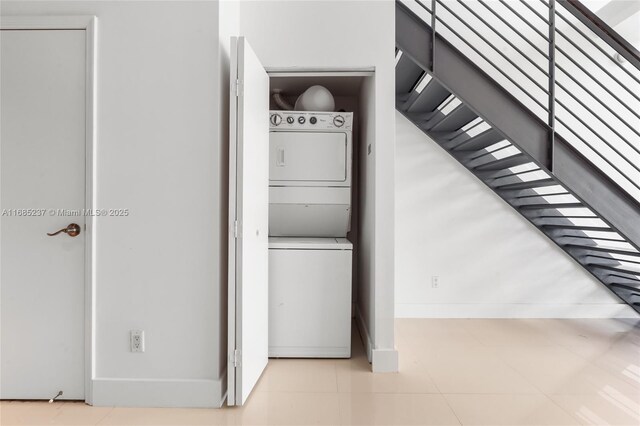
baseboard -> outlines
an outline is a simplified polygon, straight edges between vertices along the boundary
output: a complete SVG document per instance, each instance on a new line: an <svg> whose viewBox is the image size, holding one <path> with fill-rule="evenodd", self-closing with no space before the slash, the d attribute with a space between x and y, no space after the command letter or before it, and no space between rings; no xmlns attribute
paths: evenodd
<svg viewBox="0 0 640 426"><path fill-rule="evenodd" d="M397 303L395 307L396 318L639 318L640 316L629 305L612 303L607 304L499 304L411 304Z"/></svg>
<svg viewBox="0 0 640 426"><path fill-rule="evenodd" d="M399 371L398 351L395 349L373 349L372 356L372 369L374 373L395 373Z"/></svg>
<svg viewBox="0 0 640 426"><path fill-rule="evenodd" d="M372 363L372 354L373 342L372 342L365 322L360 310L356 306L355 315L356 323L357 327L365 345L366 353L368 361Z"/></svg>
<svg viewBox="0 0 640 426"><path fill-rule="evenodd" d="M221 407L227 389L223 389L224 380L183 380L123 379L99 378L93 380L93 406L149 407L180 407L217 408Z"/></svg>

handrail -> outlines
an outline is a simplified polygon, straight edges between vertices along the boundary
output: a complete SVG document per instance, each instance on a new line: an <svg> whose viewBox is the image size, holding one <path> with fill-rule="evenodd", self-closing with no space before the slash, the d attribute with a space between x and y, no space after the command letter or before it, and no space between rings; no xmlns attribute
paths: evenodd
<svg viewBox="0 0 640 426"><path fill-rule="evenodd" d="M620 35L601 19L591 11L579 0L557 0L562 6L588 27L636 68L640 70L640 52L624 38Z"/></svg>
<svg viewBox="0 0 640 426"><path fill-rule="evenodd" d="M533 2L525 0L500 0L492 5L482 0L471 2L460 0L416 0L417 4L429 13L432 30L430 67L433 72L438 35L461 47L472 61L477 61L497 83L523 103L550 128L548 146L552 153L556 134L581 150L583 155L635 199L640 200L640 66L640 54L577 0L541 0ZM614 50L627 58L632 66L618 62L612 56ZM556 1L564 7L556 8Z"/></svg>

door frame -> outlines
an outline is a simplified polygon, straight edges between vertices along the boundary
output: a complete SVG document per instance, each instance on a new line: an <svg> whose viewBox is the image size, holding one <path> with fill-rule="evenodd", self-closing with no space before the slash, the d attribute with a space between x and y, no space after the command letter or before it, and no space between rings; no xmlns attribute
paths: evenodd
<svg viewBox="0 0 640 426"><path fill-rule="evenodd" d="M85 30L85 46L86 67L85 76L85 208L95 212L96 205L95 194L95 174L97 134L96 120L97 66L97 17L87 15L65 16L14 15L16 16L1 16L0 21L0 30ZM84 344L85 348L84 383L85 403L92 404L93 397L92 388L95 366L95 260L93 256L95 244L94 235L96 216L86 216L85 221L85 240L84 259L85 263L84 286L84 317Z"/></svg>

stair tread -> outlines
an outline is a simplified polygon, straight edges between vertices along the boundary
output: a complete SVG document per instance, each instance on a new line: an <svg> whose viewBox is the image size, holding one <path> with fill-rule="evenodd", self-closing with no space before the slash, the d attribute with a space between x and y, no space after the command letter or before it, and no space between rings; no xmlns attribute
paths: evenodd
<svg viewBox="0 0 640 426"><path fill-rule="evenodd" d="M635 268L629 266L621 265L617 266L607 265L603 263L586 263L587 266L591 268L597 268L606 270L611 271L625 273L623 274L635 275L640 282L640 271Z"/></svg>
<svg viewBox="0 0 640 426"><path fill-rule="evenodd" d="M458 151L476 151L481 150L501 141L505 138L494 129L491 128L477 135L464 140L456 140L456 138L452 139L450 144L453 150Z"/></svg>
<svg viewBox="0 0 640 426"><path fill-rule="evenodd" d="M520 182L496 186L496 189L501 190L505 190L524 189L542 187L557 185L557 183L554 179L548 178L550 179L545 179L529 181L522 181Z"/></svg>
<svg viewBox="0 0 640 426"><path fill-rule="evenodd" d="M451 93L441 86L432 78L427 85L422 91L421 93L414 92L411 97L404 103L403 108L409 112L433 112L445 99L451 95Z"/></svg>
<svg viewBox="0 0 640 426"><path fill-rule="evenodd" d="M449 132L457 130L478 117L475 113L468 108L465 104L461 104L448 114L440 121L431 128L434 131L447 131Z"/></svg>
<svg viewBox="0 0 640 426"><path fill-rule="evenodd" d="M612 243L606 247L614 247L615 244L626 244L627 242L619 239L619 235L611 230L603 231L598 231L583 229L556 229L540 228L543 229L547 235L555 241L559 241L568 238L581 239L575 243L580 244L584 244L586 240L589 245L589 241L594 245ZM600 235L593 235L596 231ZM601 235L606 233L608 235ZM587 234L588 231L591 234Z"/></svg>
<svg viewBox="0 0 640 426"><path fill-rule="evenodd" d="M568 247L584 248L600 252L614 253L618 254L629 255L640 255L638 252L630 248L626 248L618 247L611 245L597 244L591 239L582 239L585 241L580 241L574 237L569 237L565 238L558 238L557 241L562 245ZM592 241L591 245L587 241Z"/></svg>
<svg viewBox="0 0 640 426"><path fill-rule="evenodd" d="M609 227L602 227L583 225L572 225L566 224L568 225L554 224L542 224L536 225L542 228L549 229L555 229L560 230L564 229L571 230L578 230L597 231L606 232L613 230Z"/></svg>
<svg viewBox="0 0 640 426"><path fill-rule="evenodd" d="M517 166L496 170L476 170L475 173L481 179L486 181L490 180L494 182L490 185L493 187L501 187L506 184L523 182L532 180L539 181L546 179L552 179L546 172L538 167L534 164L525 162L520 165L529 167L522 167L514 171ZM532 177L535 173L535 178L527 180L526 178Z"/></svg>
<svg viewBox="0 0 640 426"><path fill-rule="evenodd" d="M511 205L522 207L531 205L540 206L544 206L555 209L563 208L562 206L570 205L574 207L584 205L571 194L557 194L555 195L547 195L529 196L510 198L509 201Z"/></svg>
<svg viewBox="0 0 640 426"><path fill-rule="evenodd" d="M577 257L600 257L618 255L622 255L621 253L608 252L597 250L591 250L588 248L580 247L582 248L572 247L567 247L567 251ZM640 264L640 253L634 253L630 252L623 255L637 259L633 261ZM627 260L619 259L614 257L610 257L607 259L625 261Z"/></svg>
<svg viewBox="0 0 640 426"><path fill-rule="evenodd" d="M609 286L618 288L626 290L633 292L639 292L638 295L640 295L640 285L639 287L635 287L631 285L624 284L618 283L610 283Z"/></svg>
<svg viewBox="0 0 640 426"><path fill-rule="evenodd" d="M606 280L609 282L613 282L623 280L633 283L637 282L640 286L640 274L629 273L622 270L596 265L586 265L587 270L588 269L597 276L604 280Z"/></svg>
<svg viewBox="0 0 640 426"><path fill-rule="evenodd" d="M518 205L518 209L531 210L551 208L559 209L560 208L568 208L580 206L583 206L579 201L574 203L557 203L555 204L541 203Z"/></svg>
<svg viewBox="0 0 640 426"><path fill-rule="evenodd" d="M538 193L535 189L531 188L526 189L512 190L503 190L499 189L495 191L506 198L511 199L519 199L536 197L549 196L571 195L570 193L563 190L563 192L544 193Z"/></svg>
<svg viewBox="0 0 640 426"><path fill-rule="evenodd" d="M521 153L500 159L493 160L481 165L474 167L475 170L482 171L489 171L507 169L520 165L525 164L530 162L529 157Z"/></svg>
<svg viewBox="0 0 640 426"><path fill-rule="evenodd" d="M601 221L600 217L581 217L567 216L560 214L556 215L548 215L536 217L531 217L534 223L541 225L559 225L578 226L582 225L589 226L598 226L590 223L591 222ZM576 223L572 220L581 220L590 221L587 223ZM553 209L554 211L559 212L557 209Z"/></svg>
<svg viewBox="0 0 640 426"><path fill-rule="evenodd" d="M438 110L430 113L418 113L423 115L426 119L422 123L418 125L421 129L428 131L430 135L433 131L433 128L446 118L445 114Z"/></svg>
<svg viewBox="0 0 640 426"><path fill-rule="evenodd" d="M590 263L601 264L612 266L621 266L630 265L630 267L640 273L640 258L634 261L615 258L610 255L612 254L602 254L596 255L592 254L586 255L575 254L578 258L586 263Z"/></svg>
<svg viewBox="0 0 640 426"><path fill-rule="evenodd" d="M524 211L523 215L528 218L533 219L556 218L562 218L569 219L567 218L588 219L599 219L599 217L592 214L587 216L587 213L579 214L582 210L588 210L587 206L577 206L561 210L552 208L548 209L542 209L534 211ZM571 212L572 210L576 210L576 212Z"/></svg>
<svg viewBox="0 0 640 426"><path fill-rule="evenodd" d="M409 93L424 71L421 67L414 62L407 54L403 54L400 58L395 68L396 78L396 93L401 95Z"/></svg>

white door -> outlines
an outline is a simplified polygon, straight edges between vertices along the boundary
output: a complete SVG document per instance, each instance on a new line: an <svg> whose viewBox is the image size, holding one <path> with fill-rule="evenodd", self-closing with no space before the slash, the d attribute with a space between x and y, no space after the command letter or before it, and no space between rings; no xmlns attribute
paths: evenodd
<svg viewBox="0 0 640 426"><path fill-rule="evenodd" d="M1 176L0 207L2 211L0 240L1 262L0 285L1 331L0 399L48 399L63 390L62 399L84 399L84 262L85 221L82 216L65 216L56 209L75 211L85 207L85 30L1 30L1 57L0 170ZM73 231L52 236L46 235L64 228L73 223L78 225L80 233L75 236Z"/></svg>
<svg viewBox="0 0 640 426"><path fill-rule="evenodd" d="M268 361L268 216L269 100L269 77L244 37L231 39L231 62L230 129L229 206L230 210L229 265L228 349L229 353L227 404L232 405L242 405L260 377Z"/></svg>

